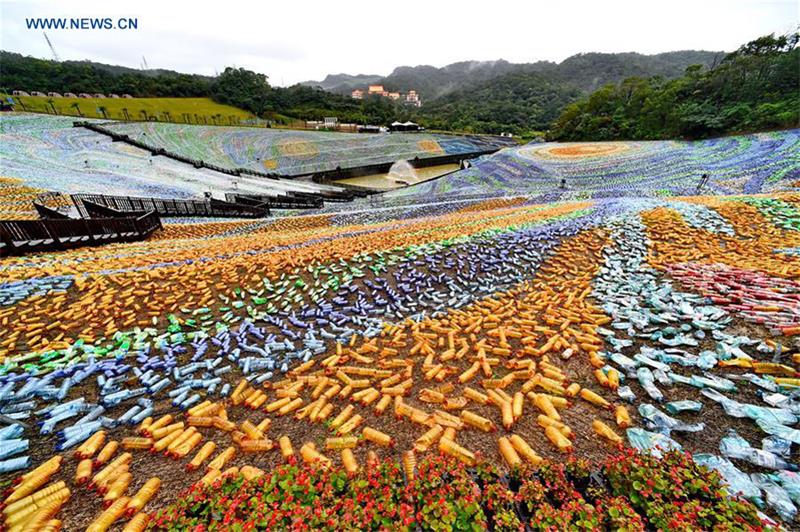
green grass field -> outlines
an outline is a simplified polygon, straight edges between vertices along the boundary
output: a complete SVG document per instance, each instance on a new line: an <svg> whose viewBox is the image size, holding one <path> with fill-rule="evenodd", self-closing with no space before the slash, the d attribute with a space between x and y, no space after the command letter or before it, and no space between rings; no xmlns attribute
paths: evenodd
<svg viewBox="0 0 800 532"><path fill-rule="evenodd" d="M234 107L216 103L208 98L101 98L94 99L78 98L57 98L26 96L21 97L13 96L17 110L42 113L105 119L124 120L150 120L169 121L181 123L220 124L229 125L253 118L253 114ZM5 101L8 95L0 95Z"/></svg>

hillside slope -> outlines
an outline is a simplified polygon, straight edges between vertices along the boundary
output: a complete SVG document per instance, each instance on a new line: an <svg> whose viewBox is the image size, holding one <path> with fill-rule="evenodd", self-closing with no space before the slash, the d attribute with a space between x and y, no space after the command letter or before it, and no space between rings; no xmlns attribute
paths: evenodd
<svg viewBox="0 0 800 532"><path fill-rule="evenodd" d="M93 118L123 120L140 120L149 119L166 120L169 116L173 121L206 124L230 124L253 118L251 113L235 107L214 102L208 98L54 98L27 96L29 97L13 97L22 103L18 110L24 111L53 114L53 107L59 115Z"/></svg>

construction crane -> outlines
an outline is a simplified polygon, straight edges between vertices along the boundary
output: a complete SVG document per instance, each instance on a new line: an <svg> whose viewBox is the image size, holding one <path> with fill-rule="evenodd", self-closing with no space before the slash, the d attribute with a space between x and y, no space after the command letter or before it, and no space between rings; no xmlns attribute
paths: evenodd
<svg viewBox="0 0 800 532"><path fill-rule="evenodd" d="M46 33L47 32L43 32L44 37L52 53L55 60L56 61L60 62L60 58L53 45Z"/></svg>

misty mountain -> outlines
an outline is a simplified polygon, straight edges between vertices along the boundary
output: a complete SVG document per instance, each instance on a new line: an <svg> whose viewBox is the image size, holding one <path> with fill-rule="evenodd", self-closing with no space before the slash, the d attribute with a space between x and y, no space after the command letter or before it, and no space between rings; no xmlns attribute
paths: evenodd
<svg viewBox="0 0 800 532"><path fill-rule="evenodd" d="M724 52L714 52L689 50L662 53L653 55L645 55L637 53L586 53L574 55L559 63L554 72L555 77L561 81L572 85L586 92L591 92L609 83L616 83L628 77L647 77L658 76L669 79L681 77L689 65L701 65L708 68L717 63L725 56Z"/></svg>
<svg viewBox="0 0 800 532"><path fill-rule="evenodd" d="M514 64L501 59L496 61L466 61L454 63L441 68L425 65L413 67L404 66L396 68L390 75L381 80L388 90L405 92L410 89L415 89L422 95L423 99L431 100L470 85L476 84L514 72L546 71L552 64L545 62L529 64Z"/></svg>
<svg viewBox="0 0 800 532"><path fill-rule="evenodd" d="M452 88L439 85L445 92L436 97L425 100L423 107L418 110L418 119L428 127L497 133L512 132L518 134L545 129L557 118L567 105L608 84L613 84L632 77L673 79L681 77L689 65L699 64L709 67L720 62L723 53L684 51L649 56L636 53L593 53L574 55L559 64L547 62L519 65L502 62L491 64L472 63L472 69L455 68L459 75L450 79L462 79ZM425 69L420 81L435 79L432 72ZM490 74L503 70L507 73L494 76ZM407 80L414 69L405 71Z"/></svg>
<svg viewBox="0 0 800 532"><path fill-rule="evenodd" d="M382 83L387 90L404 92L415 88L426 102L460 90L512 73L541 74L551 81L565 83L586 92L590 92L608 83L614 83L631 76L647 77L654 76L673 78L681 76L689 65L698 64L709 67L722 57L722 52L697 51L691 50L647 55L636 53L589 53L573 55L560 63L546 61L516 64L501 59L494 61L463 61L440 67L426 65L397 67L391 74L382 78L373 76L329 75L321 82L306 82L307 85L319 86L332 92L345 93L355 88L366 88L367 84Z"/></svg>
<svg viewBox="0 0 800 532"><path fill-rule="evenodd" d="M305 81L300 83L300 85L314 87L318 87L333 93L342 94L349 94L354 88L364 88L371 84L381 81L382 76L365 74L351 75L343 73L339 74L329 74L321 81Z"/></svg>
<svg viewBox="0 0 800 532"><path fill-rule="evenodd" d="M495 133L508 132L519 133L546 130L566 106L580 98L582 93L578 88L555 79L547 73L518 70L470 86L466 89L459 89L427 102L417 110L417 118L428 127L435 129L449 129Z"/></svg>

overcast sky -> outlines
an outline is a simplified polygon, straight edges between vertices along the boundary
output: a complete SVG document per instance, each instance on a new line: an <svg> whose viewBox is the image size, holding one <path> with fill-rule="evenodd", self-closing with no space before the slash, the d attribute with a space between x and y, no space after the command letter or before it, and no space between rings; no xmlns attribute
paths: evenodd
<svg viewBox="0 0 800 532"><path fill-rule="evenodd" d="M635 51L648 54L682 49L731 50L761 34L790 32L800 21L800 0L531 0L490 2L486 0L409 0L399 1L359 0L192 0L75 0L63 1L0 0L0 49L52 59L41 30L26 29L26 17L137 17L138 30L48 30L48 34L61 59L86 59L138 68L144 55L150 67L211 75L233 64L268 74L272 84L285 85L309 79L322 79L327 73L363 73L387 75L395 66L429 64L440 66L462 60L492 60L500 58L513 62L560 61L574 53Z"/></svg>

